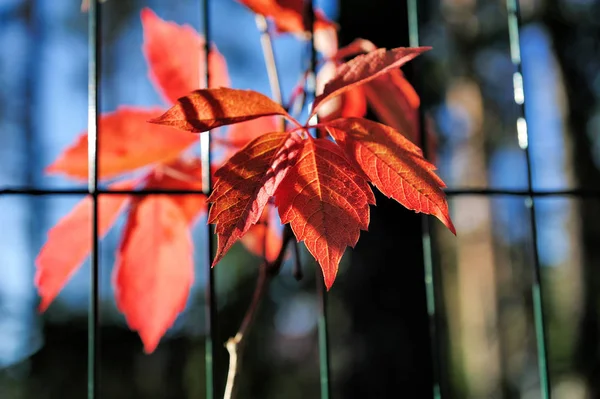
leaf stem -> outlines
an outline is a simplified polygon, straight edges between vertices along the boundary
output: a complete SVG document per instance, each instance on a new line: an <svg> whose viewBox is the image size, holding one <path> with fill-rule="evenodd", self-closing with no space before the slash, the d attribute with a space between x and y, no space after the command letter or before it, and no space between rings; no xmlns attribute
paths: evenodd
<svg viewBox="0 0 600 399"><path fill-rule="evenodd" d="M303 278L303 273L301 264L300 253L299 247L297 242L293 241L292 246L294 254L294 267L292 272L293 276L296 280L297 281L301 281Z"/></svg>
<svg viewBox="0 0 600 399"><path fill-rule="evenodd" d="M266 67L273 100L279 104L283 104L283 99L277 65L275 59L274 48L270 32L269 32L266 18L260 14L256 14L255 18L256 26L259 31L262 50L265 66ZM280 117L280 130L285 131L285 120Z"/></svg>
<svg viewBox="0 0 600 399"><path fill-rule="evenodd" d="M184 182L197 183L202 182L197 177L177 170L168 165L161 165L156 169L161 172L165 175L177 180Z"/></svg>
<svg viewBox="0 0 600 399"><path fill-rule="evenodd" d="M230 357L227 380L223 399L234 399L237 387L236 381L241 364L241 360L245 344L245 338L252 324L261 301L272 278L278 274L284 259L287 245L294 236L289 225L284 226L282 246L276 259L271 263L266 262L262 263L259 269L259 274L251 303L243 319L239 329L235 336L229 339L225 345Z"/></svg>

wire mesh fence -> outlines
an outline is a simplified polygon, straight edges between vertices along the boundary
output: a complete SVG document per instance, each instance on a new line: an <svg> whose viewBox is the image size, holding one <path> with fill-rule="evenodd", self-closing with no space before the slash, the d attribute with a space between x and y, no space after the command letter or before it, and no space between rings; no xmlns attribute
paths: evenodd
<svg viewBox="0 0 600 399"><path fill-rule="evenodd" d="M506 0L511 58L514 69L512 76L514 105L517 117L514 121L520 147L525 156L527 183L525 189L496 189L450 188L445 191L450 198L465 196L510 196L522 199L528 211L532 241L531 280L531 297L537 354L537 365L541 397L548 399L551 395L550 367L548 360L548 340L544 304L544 291L538 247L538 230L536 210L536 199L552 197L600 198L600 190L594 188L549 190L536 190L533 185L532 158L530 151L525 108L527 104L523 89L524 83L519 34L521 26L518 0ZM89 176L87 189L66 189L2 188L0 195L88 195L93 201L93 241L91 261L88 339L88 398L98 398L100 321L99 282L98 196L125 194L140 196L155 194L181 195L198 194L198 191L178 190L107 190L99 188L98 179L99 158L98 145L101 134L98 129L100 95L101 45L100 41L102 21L97 1L90 1L88 18L89 59L88 82L88 146ZM422 216L422 238L424 271L423 282L426 288L433 369L432 397L443 398L448 390L445 386L443 364L446 360L439 347L440 337L440 317L439 309L443 307L443 298L440 294L440 275L432 253L433 232L428 217ZM205 342L206 398L214 398L217 394L215 389L222 377L215 372L215 346L219 345L217 331L218 310L214 273L211 267L213 256L212 228L208 225L206 242L196 243L205 248L204 262L206 274L205 301ZM331 397L330 361L327 331L327 297L320 279L316 278L319 307L318 332L321 398ZM203 165L202 192L207 195L211 192L211 167L210 136L208 132L201 134L199 142ZM203 32L205 39L205 73L202 79L208 86L209 78L208 57L210 53L211 34L210 1L205 0L199 3L198 12L203 16ZM419 34L419 1L407 0L410 47L423 44ZM420 63L415 61L413 73L415 86L418 92L426 79L419 73ZM427 135L422 133L421 145L426 154L428 149ZM425 126L425 116L421 114L421 126ZM313 57L312 68L315 75L316 64ZM313 43L311 57L315 55ZM309 19L315 19L312 12Z"/></svg>

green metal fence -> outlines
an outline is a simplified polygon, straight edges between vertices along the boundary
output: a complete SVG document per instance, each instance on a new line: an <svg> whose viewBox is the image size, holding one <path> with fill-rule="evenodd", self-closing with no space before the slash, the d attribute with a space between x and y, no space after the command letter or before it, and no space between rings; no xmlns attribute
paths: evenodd
<svg viewBox="0 0 600 399"><path fill-rule="evenodd" d="M88 127L89 180L87 190L3 189L0 194L59 195L89 195L93 200L93 222L94 240L92 249L90 282L91 286L91 298L89 310L88 355L88 395L90 399L98 398L99 343L98 252L98 194L121 194L137 195L160 194L182 195L196 193L192 191L155 190L135 191L109 191L99 189L97 172L99 163L98 144L98 121L100 53L100 40L101 14L96 0L90 2L89 17ZM532 267L533 278L531 287L541 395L545 399L551 397L548 362L547 337L542 303L543 293L538 250L535 199L539 197L560 196L591 197L599 193L582 190L534 191L532 181L532 169L525 114L526 102L523 93L523 81L519 40L520 20L518 0L506 0L511 56L514 68L513 76L515 105L519 117L514 121L520 146L526 157L527 171L527 190L446 190L449 197L468 195L481 196L515 196L521 198L528 209L534 249ZM441 300L438 289L440 283L432 259L431 231L428 217L422 216L422 240L425 270L424 283L426 287L434 370L434 384L431 397L442 398L442 361L439 346L439 315L437 310ZM206 340L206 398L216 398L215 388L219 379L214 370L215 347L219 344L216 333L217 317L213 270L210 266L213 258L212 228L208 226L207 242L201 244L205 247L206 293ZM321 278L317 278L317 294L319 298L318 337L319 346L321 398L331 397L327 325L327 298ZM211 190L210 161L210 137L207 131L201 135L200 144L203 166L203 193L209 194ZM408 0L409 30L410 46L419 46L419 1ZM210 50L210 25L209 0L202 0L197 11L203 16L206 57ZM422 134L422 149L427 150L426 135ZM413 66L417 79L419 64L418 60ZM311 10L309 18L314 18L312 5L306 9ZM311 66L314 74L314 45ZM203 78L208 82L209 69L205 68L207 74ZM421 83L417 80L415 85L418 92Z"/></svg>

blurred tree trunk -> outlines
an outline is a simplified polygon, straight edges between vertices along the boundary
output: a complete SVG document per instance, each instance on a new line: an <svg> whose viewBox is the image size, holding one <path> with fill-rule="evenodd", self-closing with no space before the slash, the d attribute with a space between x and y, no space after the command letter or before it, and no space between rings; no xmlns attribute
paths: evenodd
<svg viewBox="0 0 600 399"><path fill-rule="evenodd" d="M408 397L427 398L432 397L433 381L433 370L426 302L421 234L421 216L405 209L394 201L376 193L377 206L371 208L371 221L368 233L363 233L356 248L351 254L351 264L344 278L345 282L341 287L346 305L352 322L350 335L353 355L350 375L339 381L343 398L390 397ZM406 2L391 2L383 0L341 0L340 5L340 47L359 37L371 40L378 46L389 48L408 45L408 34Z"/></svg>
<svg viewBox="0 0 600 399"><path fill-rule="evenodd" d="M595 99L589 79L585 75L585 65L573 58L573 44L587 37L588 39L600 37L600 28L596 25L581 26L579 21L570 20L561 11L561 3L556 0L548 0L543 19L549 29L553 42L556 55L562 71L568 100L569 127L572 134L574 166L578 187L597 187L600 182L600 172L594 162L591 143L587 135L587 124L592 115ZM600 300L598 289L600 285L600 245L600 207L597 200L581 200L579 204L582 236L582 257L584 261L583 279L584 283L584 304L582 321L579 330L578 348L576 356L577 365L586 379L591 397L595 398L600 397L600 380L598 376L600 372L600 316L597 304Z"/></svg>

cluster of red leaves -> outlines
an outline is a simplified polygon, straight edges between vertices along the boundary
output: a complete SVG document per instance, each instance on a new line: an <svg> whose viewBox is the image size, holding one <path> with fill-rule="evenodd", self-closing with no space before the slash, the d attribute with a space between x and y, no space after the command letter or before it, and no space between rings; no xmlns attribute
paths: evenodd
<svg viewBox="0 0 600 399"><path fill-rule="evenodd" d="M205 195L135 195L107 194L99 196L99 237L106 235L121 213L128 209L126 225L117 254L114 273L117 306L124 314L130 327L138 331L144 343L146 352L152 352L165 332L185 306L193 278L192 246L190 232L193 223L206 212ZM201 191L201 172L199 159L184 156L184 152L199 140L193 135L146 122L164 113L161 108L120 107L116 111L102 115L99 124L99 180L109 183L108 188L117 190L156 189ZM192 27L164 21L147 8L141 14L144 36L143 51L149 66L149 77L168 104L200 86L204 40ZM79 203L49 231L48 238L36 260L37 271L35 281L41 299L40 310L45 310L90 253L92 244L92 200L88 197ZM46 171L82 180L88 176L87 132L83 132L78 138ZM254 137L248 132L276 129L275 120L266 118L236 125L219 142L224 150L231 151L241 147ZM245 241L247 248L261 257L263 237L268 236L268 254L274 253L281 244L281 236L276 229L257 225ZM214 48L209 55L210 86L229 86L229 78L224 57ZM139 170L143 176L132 179L127 175Z"/></svg>
<svg viewBox="0 0 600 399"><path fill-rule="evenodd" d="M208 57L212 89L196 90L200 85L204 40L190 27L163 21L147 8L141 14L144 33L143 50L149 65L150 78L166 101L173 106L165 113L159 109L123 107L101 117L99 129L99 178L113 189L171 189L200 191L200 160L185 157L184 151L198 140L191 132L212 131L214 141L226 154L222 161L214 164L216 183L208 202L203 195L100 195L99 200L99 236L103 237L128 206L127 221L117 253L114 276L117 305L132 329L137 330L149 354L185 306L193 278L191 224L211 205L208 222L217 224L218 248L215 265L238 239L252 252L272 262L283 248L279 222L289 223L297 239L303 242L321 266L328 289L333 283L344 248L356 245L360 231L368 229L370 205L376 203L368 182L410 209L435 215L454 232L443 190L444 184L433 172L434 167L422 157L417 142L419 97L397 68L422 52L426 48L383 50L361 39L338 51L335 25L317 10L316 37L325 60L318 76L319 91L312 110L322 121L315 126L300 125L281 106L258 92L230 89L226 63L215 47ZM36 261L36 283L41 299L40 310L45 310L91 251L92 199L84 199L52 229ZM279 32L307 36L302 0L240 0L244 5L272 20ZM73 146L67 149L46 171L80 179L87 178L87 135L85 131ZM285 118L296 126L286 132L278 132L273 115ZM386 125L364 119L368 105ZM323 137L313 139L307 129L316 127ZM142 176L132 180L127 174L142 169ZM224 135L219 127L232 125ZM348 64L341 61L356 55Z"/></svg>
<svg viewBox="0 0 600 399"><path fill-rule="evenodd" d="M367 230L369 222L369 205L375 205L375 199L368 182L372 183L384 194L410 209L435 216L454 232L443 190L446 184L434 173L435 167L424 158L420 149L392 127L362 118L344 117L322 122L316 125L301 125L279 105L260 93L243 90L219 88L198 90L182 98L168 112L150 122L197 133L223 126L273 115L283 116L296 127L286 132L268 132L256 138L229 159L214 175L217 179L213 192L207 201L212 204L208 222L216 224L218 247L213 266L219 262L232 245L258 221L270 199L274 198L282 223L289 223L297 239L303 242L322 268L328 290L335 280L340 260L347 246L353 247L358 241L360 230ZM389 73L429 48L377 49L356 57L347 63L341 64L312 104L311 117L328 101ZM324 137L312 138L308 130L314 128L334 139L335 143Z"/></svg>

